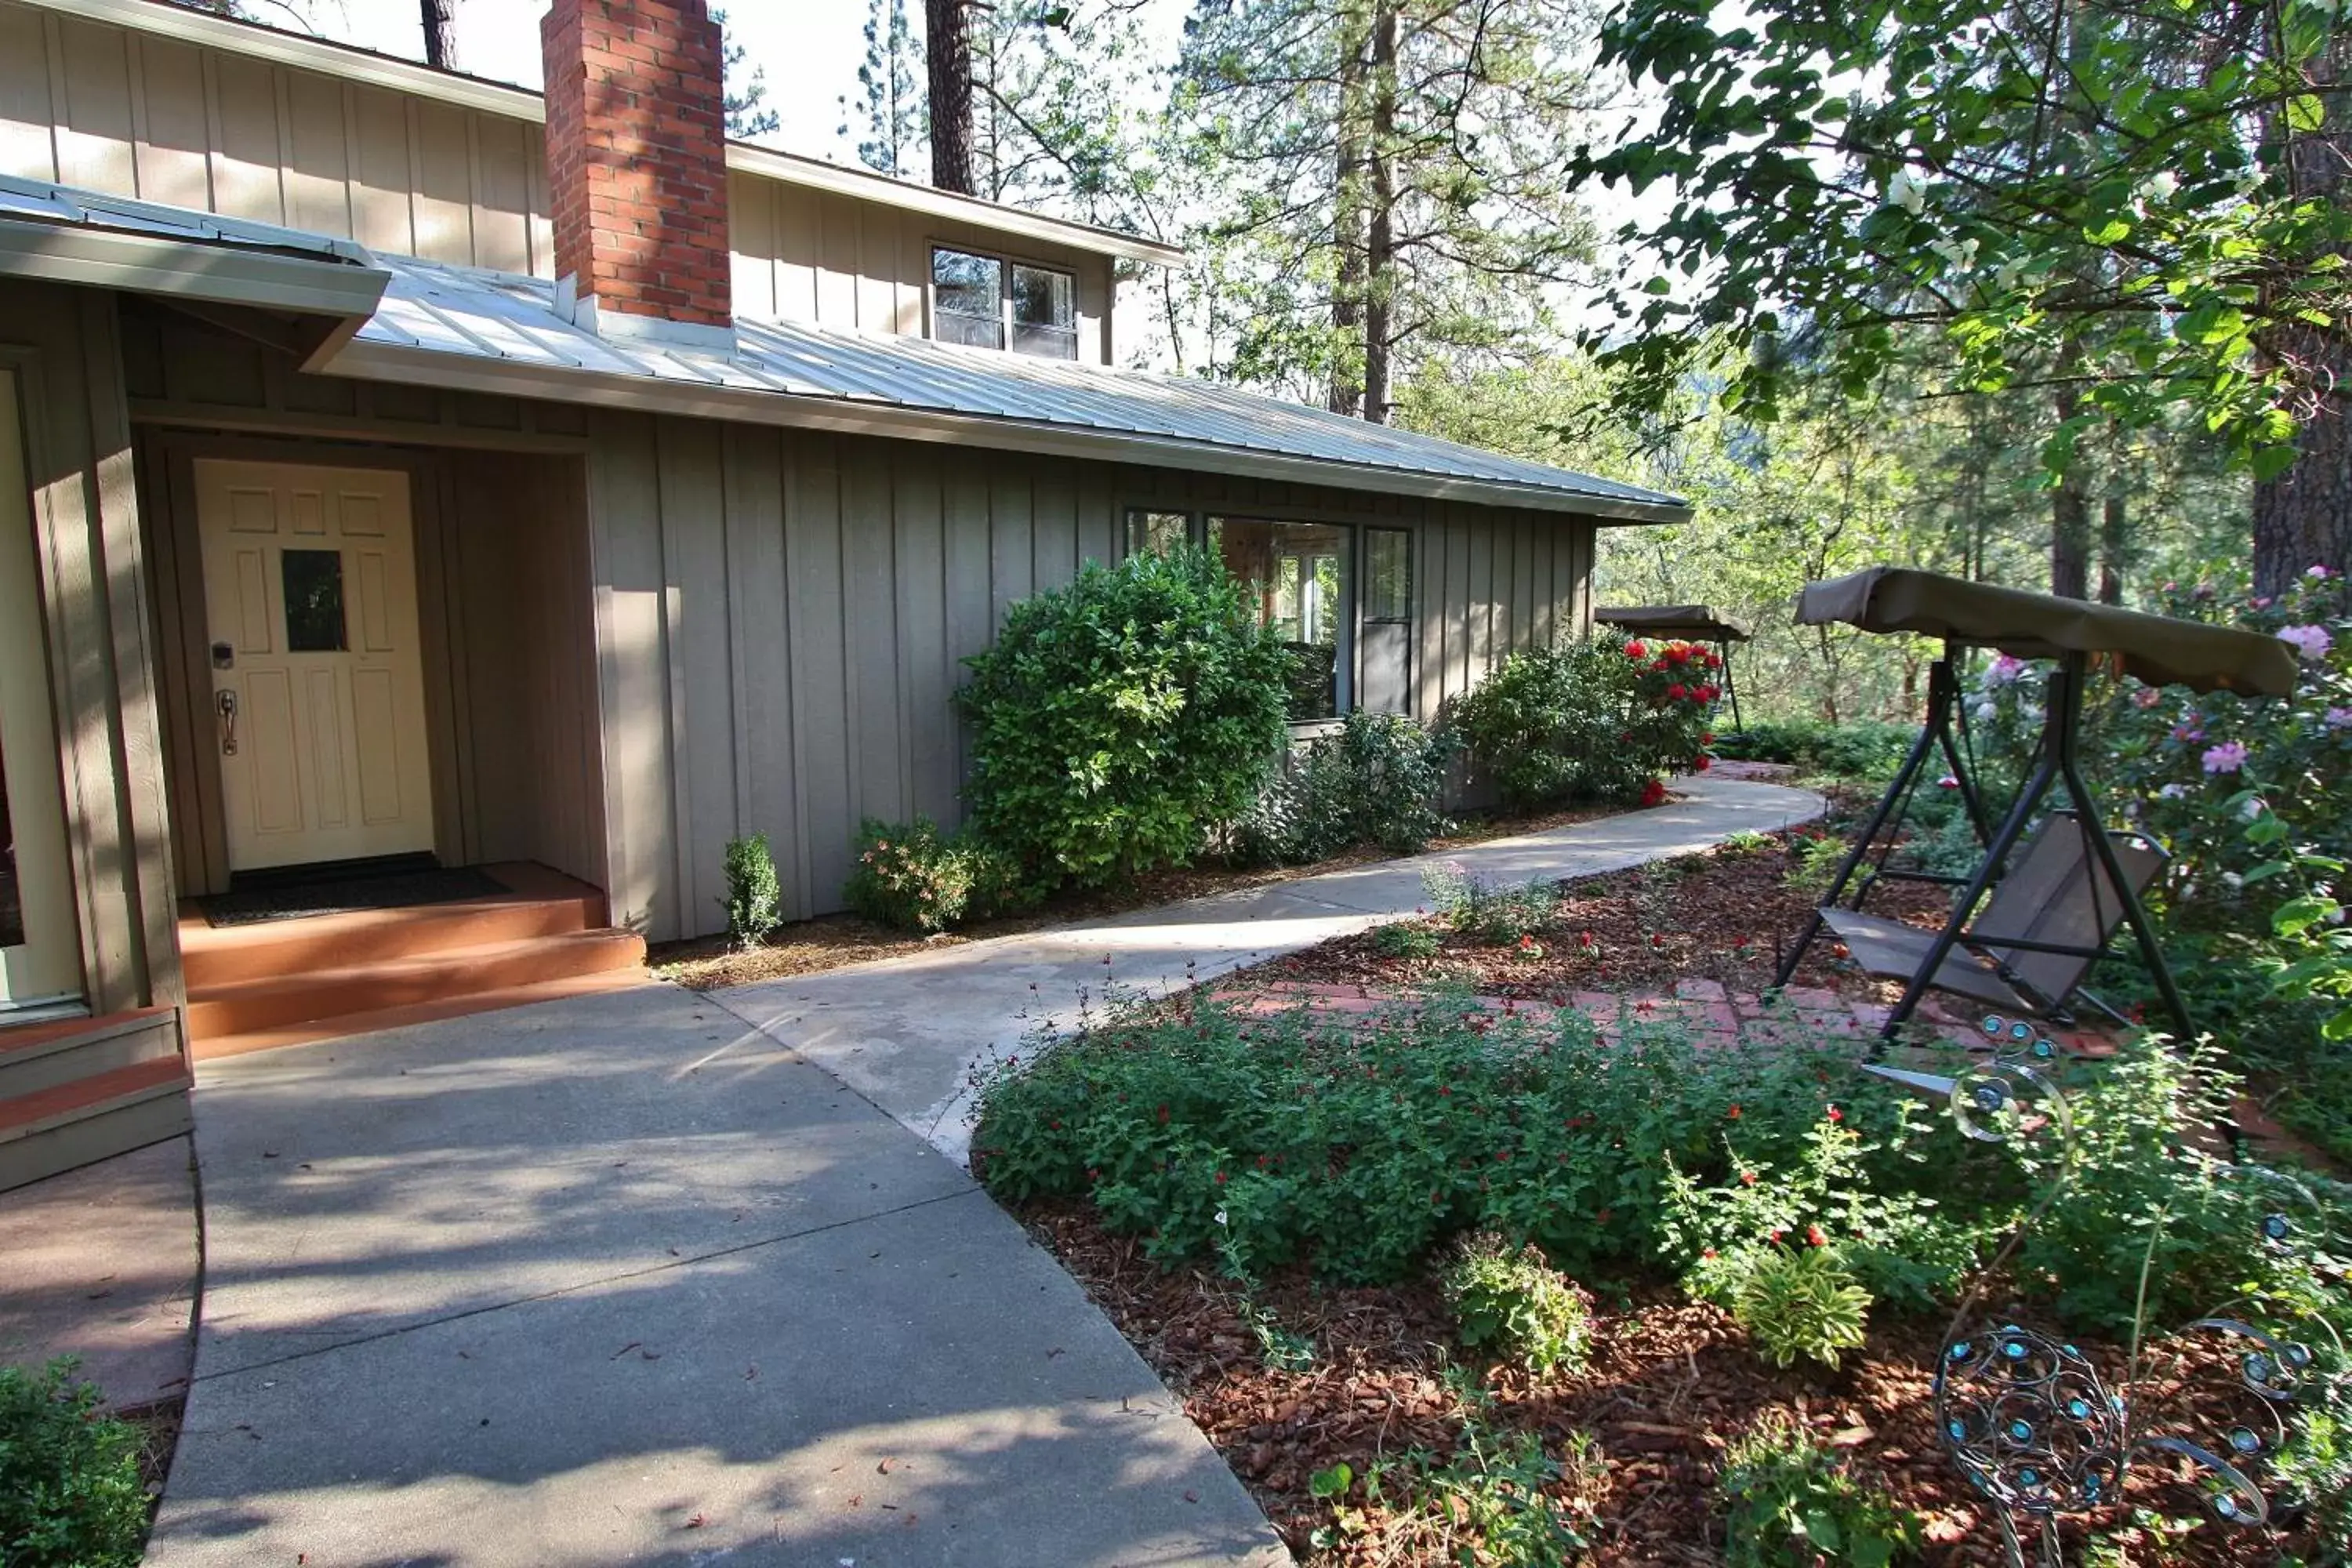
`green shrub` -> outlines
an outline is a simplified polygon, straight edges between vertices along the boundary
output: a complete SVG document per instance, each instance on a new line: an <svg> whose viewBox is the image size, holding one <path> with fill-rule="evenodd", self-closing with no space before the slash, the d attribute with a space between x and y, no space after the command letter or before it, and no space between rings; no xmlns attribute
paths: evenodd
<svg viewBox="0 0 2352 1568"><path fill-rule="evenodd" d="M1783 1418L1765 1422L1731 1448L1717 1488L1717 1502L1726 1511L1726 1568L1879 1568L1916 1555L1920 1537L1919 1519L1909 1510L1894 1506L1857 1480L1823 1448Z"/></svg>
<svg viewBox="0 0 2352 1568"><path fill-rule="evenodd" d="M766 835L758 834L730 841L725 849L724 868L728 889L725 903L730 937L740 949L759 947L782 921L782 890Z"/></svg>
<svg viewBox="0 0 2352 1568"><path fill-rule="evenodd" d="M869 818L860 824L855 868L844 889L844 900L855 912L891 927L931 932L1022 907L1028 896L1017 867L1008 858L963 834L942 835L927 818L895 825Z"/></svg>
<svg viewBox="0 0 2352 1568"><path fill-rule="evenodd" d="M1779 1246L1765 1249L1752 1260L1733 1299L1732 1316L1748 1331L1761 1356L1774 1366L1785 1369L1805 1356L1834 1369L1844 1351L1862 1346L1872 1299L1828 1247L1807 1247L1792 1249Z"/></svg>
<svg viewBox="0 0 2352 1568"><path fill-rule="evenodd" d="M1733 1177L1720 1134L1736 1124L1752 1157L1791 1163L1821 1114L1823 1075L1853 1080L1851 1043L1801 1038L1767 1052L1699 1048L1675 1027L1635 1028L1617 1046L1602 1046L1588 1020L1570 1009L1538 1025L1439 996L1418 1009L1319 1027L1308 1015L1250 1018L1205 1002L1123 1016L1032 1053L982 1086L974 1163L992 1192L1009 1203L1049 1195L1089 1199L1109 1230L1142 1237L1147 1256L1170 1263L1213 1255L1227 1239L1246 1269L1264 1272L1297 1260L1342 1283L1396 1280L1458 1236L1477 1229L1538 1245L1556 1266L1577 1277L1658 1256L1667 1163L1703 1184ZM1863 1078L1840 1102L1850 1124L1886 1131L1898 1121L1894 1086ZM1917 1166L1922 1183L1947 1183L1948 1172L1932 1163ZM1931 1156L1977 1147L1948 1137Z"/></svg>
<svg viewBox="0 0 2352 1568"><path fill-rule="evenodd" d="M1585 1302L1567 1278L1551 1268L1541 1250L1529 1243L1515 1249L1497 1236L1483 1234L1468 1237L1441 1279L1442 1289L1456 1319L1459 1342L1467 1349L1506 1357L1534 1376L1582 1370L1591 1349L1591 1323Z"/></svg>
<svg viewBox="0 0 2352 1568"><path fill-rule="evenodd" d="M1853 780L1879 780L1893 775L1919 734L1917 725L1871 721L1852 721L1834 724L1801 720L1778 721L1758 721L1718 737L1715 746L1720 754L1745 760L1790 764L1806 773Z"/></svg>
<svg viewBox="0 0 2352 1568"><path fill-rule="evenodd" d="M1442 949L1442 942L1437 933L1417 920L1385 924L1373 931L1372 942L1376 952L1386 957L1406 959L1423 959L1435 956Z"/></svg>
<svg viewBox="0 0 2352 1568"><path fill-rule="evenodd" d="M1574 799L1633 805L1657 774L1704 766L1715 689L1706 679L1710 653L1684 644L1651 645L1603 637L1586 642L1512 654L1454 707L1451 717L1483 774L1491 778L1507 806L1524 811Z"/></svg>
<svg viewBox="0 0 2352 1568"><path fill-rule="evenodd" d="M1438 915L1454 931L1495 947L1519 943L1548 928L1559 903L1559 887L1556 881L1538 878L1520 884L1496 884L1450 862L1423 871L1423 887Z"/></svg>
<svg viewBox="0 0 2352 1568"><path fill-rule="evenodd" d="M1274 864L1307 864L1358 845L1373 845L1397 855L1417 854L1451 826L1437 808L1448 763L1458 745L1449 731L1431 733L1407 717L1359 712L1348 715L1338 732L1316 738L1300 755L1285 754L1234 833L1236 848L1244 858Z"/></svg>
<svg viewBox="0 0 2352 1568"><path fill-rule="evenodd" d="M1244 592L1213 554L1191 548L1130 556L1113 570L1089 564L1075 583L1014 605L992 648L966 661L973 673L957 700L971 723L972 774L965 795L978 837L1016 858L1035 882L1099 884L1139 870L1190 862L1211 827L1244 815L1286 739L1285 682L1291 658L1271 631L1260 626Z"/></svg>
<svg viewBox="0 0 2352 1568"><path fill-rule="evenodd" d="M60 1360L37 1372L0 1365L0 1562L11 1568L134 1568L140 1560L150 1510L137 1465L142 1439L136 1427L97 1413L98 1390L71 1381L72 1362Z"/></svg>

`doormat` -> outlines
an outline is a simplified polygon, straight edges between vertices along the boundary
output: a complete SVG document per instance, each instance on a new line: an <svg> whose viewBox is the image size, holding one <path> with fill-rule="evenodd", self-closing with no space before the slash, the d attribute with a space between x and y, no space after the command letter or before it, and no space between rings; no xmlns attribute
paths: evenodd
<svg viewBox="0 0 2352 1568"><path fill-rule="evenodd" d="M446 903L505 895L511 890L477 868L455 868L362 873L319 880L241 889L198 900L208 925L216 928L356 911Z"/></svg>

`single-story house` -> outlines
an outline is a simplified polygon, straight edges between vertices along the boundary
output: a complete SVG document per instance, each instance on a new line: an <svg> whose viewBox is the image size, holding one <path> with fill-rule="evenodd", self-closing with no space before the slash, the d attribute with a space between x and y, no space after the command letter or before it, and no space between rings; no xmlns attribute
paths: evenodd
<svg viewBox="0 0 2352 1568"><path fill-rule="evenodd" d="M544 26L546 95L147 0L0 0L0 740L7 855L0 863L0 1187L184 1128L191 1051L241 1049L577 984L637 964L645 943L720 929L723 845L766 833L793 916L835 909L860 817L955 819L964 758L949 697L1010 603L1173 536L1210 542L1260 589L1265 615L1328 671L1294 695L1303 726L1360 706L1431 717L1507 651L1584 631L1597 527L1681 520L1676 499L1195 381L1111 365L1116 279L1181 259L1169 246L723 139L719 40L700 0L556 0ZM200 900L319 868L490 868L480 899L220 926Z"/></svg>

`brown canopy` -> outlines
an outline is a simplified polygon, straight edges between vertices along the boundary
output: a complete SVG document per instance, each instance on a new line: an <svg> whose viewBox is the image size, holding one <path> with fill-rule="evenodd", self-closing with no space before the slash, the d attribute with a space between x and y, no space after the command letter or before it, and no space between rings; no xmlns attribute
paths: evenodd
<svg viewBox="0 0 2352 1568"><path fill-rule="evenodd" d="M1881 567L1806 585L1798 598L1796 619L1801 624L1847 623L1874 633L1911 632L1960 643L1995 647L2018 658L2052 658L2076 652L2108 660L2150 685L2185 685L2200 691L2224 690L2251 695L2288 696L2296 683L2297 656L2290 646L2275 637L1969 581L1913 569Z"/></svg>
<svg viewBox="0 0 2352 1568"><path fill-rule="evenodd" d="M1738 623L1718 616L1706 605L1667 606L1643 606L1594 610L1594 620L1625 629L1652 635L1708 642L1743 642L1750 639L1748 632Z"/></svg>

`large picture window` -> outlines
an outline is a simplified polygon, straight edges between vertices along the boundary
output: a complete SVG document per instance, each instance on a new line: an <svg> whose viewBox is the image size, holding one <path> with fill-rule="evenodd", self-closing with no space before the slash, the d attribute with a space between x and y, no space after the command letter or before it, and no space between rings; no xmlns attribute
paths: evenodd
<svg viewBox="0 0 2352 1568"><path fill-rule="evenodd" d="M1078 358L1078 326L1074 274L1054 268L1009 261L1000 257L941 247L932 250L932 336L938 341L974 347L1003 349L1029 356L1074 361Z"/></svg>
<svg viewBox="0 0 2352 1568"><path fill-rule="evenodd" d="M1343 525L1231 518L1210 518L1207 541L1234 577L1249 585L1262 624L1271 626L1295 657L1290 699L1290 719L1300 721L1337 718L1349 704L1348 656L1352 643L1349 613L1350 529Z"/></svg>

